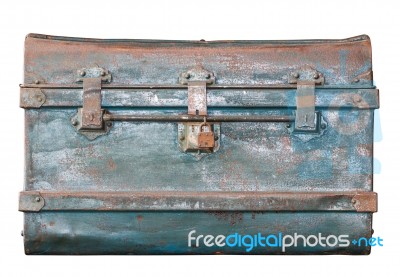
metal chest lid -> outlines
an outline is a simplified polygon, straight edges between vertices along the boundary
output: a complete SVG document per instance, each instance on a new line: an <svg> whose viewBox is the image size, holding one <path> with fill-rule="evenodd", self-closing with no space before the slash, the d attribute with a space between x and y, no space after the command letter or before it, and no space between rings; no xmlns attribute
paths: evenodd
<svg viewBox="0 0 400 277"><path fill-rule="evenodd" d="M190 69L200 66L213 72L215 79L213 86L268 86L277 87L294 85L290 82L292 77L308 68L315 70L324 76L324 88L334 87L365 88L373 88L372 72L371 45L369 37L365 35L341 40L304 40L282 41L182 41L148 40L94 39L59 37L35 34L28 34L25 43L25 69L24 84L73 86L77 79L77 70L94 67L105 68L112 73L112 86L152 85L181 86L179 76Z"/></svg>

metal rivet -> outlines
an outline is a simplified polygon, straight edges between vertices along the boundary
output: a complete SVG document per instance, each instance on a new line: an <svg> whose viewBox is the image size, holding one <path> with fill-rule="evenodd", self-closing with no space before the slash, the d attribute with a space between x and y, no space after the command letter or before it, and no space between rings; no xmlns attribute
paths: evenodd
<svg viewBox="0 0 400 277"><path fill-rule="evenodd" d="M327 126L326 123L322 123L321 125L321 129L326 129Z"/></svg>
<svg viewBox="0 0 400 277"><path fill-rule="evenodd" d="M189 73L185 73L184 76L187 80L188 79L191 77Z"/></svg>
<svg viewBox="0 0 400 277"><path fill-rule="evenodd" d="M185 140L185 138L182 134L179 138L181 141Z"/></svg>
<svg viewBox="0 0 400 277"><path fill-rule="evenodd" d="M82 77L86 75L86 72L83 70L79 72L80 76L82 76Z"/></svg>
<svg viewBox="0 0 400 277"><path fill-rule="evenodd" d="M101 74L101 76L105 76L106 74L106 72L102 71Z"/></svg>
<svg viewBox="0 0 400 277"><path fill-rule="evenodd" d="M314 79L317 79L321 76L317 73L315 73L313 76Z"/></svg>
<svg viewBox="0 0 400 277"><path fill-rule="evenodd" d="M355 78L353 81L356 83L358 83L360 80L361 79Z"/></svg>
<svg viewBox="0 0 400 277"><path fill-rule="evenodd" d="M22 229L20 234L22 235L20 236L24 236L24 231Z"/></svg>
<svg viewBox="0 0 400 277"><path fill-rule="evenodd" d="M300 74L297 72L293 73L292 72L292 76L297 79L298 78L300 77Z"/></svg>
<svg viewBox="0 0 400 277"><path fill-rule="evenodd" d="M43 100L42 96L39 95L36 97L37 101L42 102Z"/></svg>
<svg viewBox="0 0 400 277"><path fill-rule="evenodd" d="M112 127L112 122L107 122L107 126L110 127Z"/></svg>
<svg viewBox="0 0 400 277"><path fill-rule="evenodd" d="M35 200L36 202L40 202L41 201L40 197L36 197Z"/></svg>
<svg viewBox="0 0 400 277"><path fill-rule="evenodd" d="M40 80L35 80L35 84L40 84Z"/></svg>
<svg viewBox="0 0 400 277"><path fill-rule="evenodd" d="M77 126L78 124L78 122L76 118L73 118L71 121L71 122L73 126Z"/></svg>
<svg viewBox="0 0 400 277"><path fill-rule="evenodd" d="M209 74L206 74L205 78L206 76L206 79L210 79L211 78L211 74L207 73Z"/></svg>
<svg viewBox="0 0 400 277"><path fill-rule="evenodd" d="M287 125L286 123L286 128L290 128L291 126L291 124L289 122Z"/></svg>

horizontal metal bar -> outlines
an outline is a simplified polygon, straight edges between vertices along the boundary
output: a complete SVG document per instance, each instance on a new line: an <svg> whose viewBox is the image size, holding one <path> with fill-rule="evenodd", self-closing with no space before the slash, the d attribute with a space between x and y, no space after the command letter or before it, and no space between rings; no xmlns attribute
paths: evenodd
<svg viewBox="0 0 400 277"><path fill-rule="evenodd" d="M211 87L207 87L207 107L211 109L214 108L233 107L250 109L257 108L296 108L296 88L284 89L237 89L231 88L223 90L218 90ZM188 88L184 87L179 89L110 89L102 85L102 108L113 107L165 107L175 108L180 107L188 109ZM378 90L368 89L320 89L316 86L315 95L315 104L316 108L333 109L341 108L372 109L379 107L379 94ZM37 88L21 88L20 95L20 106L24 108L69 107L82 107L83 103L82 89L75 89L67 88L63 89Z"/></svg>
<svg viewBox="0 0 400 277"><path fill-rule="evenodd" d="M22 191L20 195L19 210L25 212L52 211L133 211L137 210L144 211L152 210L157 211L169 210L174 211L299 211L334 211L343 212L347 211L358 212L377 212L377 194L373 192L265 192L261 191L251 192L194 191L145 191L135 192L131 191L119 192L104 192L70 191L57 192L53 191Z"/></svg>
<svg viewBox="0 0 400 277"><path fill-rule="evenodd" d="M184 89L188 87L187 85L173 84L136 84L132 85L120 84L103 84L101 87L109 89ZM273 84L251 85L237 85L233 84L227 85L217 85L209 85L207 86L213 89L275 89L296 88L296 84ZM20 88L32 88L55 89L81 89L83 88L82 84L76 83L78 84L20 84ZM364 85L360 85L356 84L349 86L333 86L325 85L319 89L374 89L376 86Z"/></svg>
<svg viewBox="0 0 400 277"><path fill-rule="evenodd" d="M293 116L249 116L245 115L237 116L225 115L205 116L207 117L201 116L177 115L133 115L111 114L106 114L102 117L104 121L144 121L175 122L203 122L205 118L207 122L293 122L296 118Z"/></svg>

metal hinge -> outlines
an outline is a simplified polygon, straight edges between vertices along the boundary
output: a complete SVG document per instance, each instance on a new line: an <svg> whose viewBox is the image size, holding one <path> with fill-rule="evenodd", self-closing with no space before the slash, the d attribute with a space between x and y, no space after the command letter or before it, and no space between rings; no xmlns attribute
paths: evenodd
<svg viewBox="0 0 400 277"><path fill-rule="evenodd" d="M108 70L98 67L92 68L84 68L77 71L77 82L83 82L83 107L78 109L78 113L71 119L73 126L81 133L91 140L108 132L110 126L105 124L103 119L104 111L101 107L102 98L101 93L101 89L102 83L110 83L112 77Z"/></svg>
<svg viewBox="0 0 400 277"><path fill-rule="evenodd" d="M315 107L315 89L316 85L324 85L325 79L322 73L308 66L306 66L298 70L291 72L288 77L289 84L297 84L296 101L296 106L295 121L292 130L293 133L308 133L321 134L326 128L326 123L323 119L320 112L316 112Z"/></svg>
<svg viewBox="0 0 400 277"><path fill-rule="evenodd" d="M206 86L215 83L215 77L213 73L199 66L192 69L186 72L180 74L179 80L181 84L188 85L188 115L196 115L207 116L207 95Z"/></svg>

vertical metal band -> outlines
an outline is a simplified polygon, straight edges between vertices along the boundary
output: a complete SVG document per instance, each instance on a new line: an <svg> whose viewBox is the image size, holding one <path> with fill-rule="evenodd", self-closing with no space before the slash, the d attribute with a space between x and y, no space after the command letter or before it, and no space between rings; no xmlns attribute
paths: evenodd
<svg viewBox="0 0 400 277"><path fill-rule="evenodd" d="M295 127L296 129L309 128L315 129L315 82L300 81L302 82L298 82L297 89L296 102L297 108L296 112Z"/></svg>
<svg viewBox="0 0 400 277"><path fill-rule="evenodd" d="M81 124L83 129L101 129L103 126L102 114L103 114L101 107L101 82L102 82L101 78L84 78L83 81L83 101L82 116L82 120Z"/></svg>
<svg viewBox="0 0 400 277"><path fill-rule="evenodd" d="M195 81L193 82L189 82L188 85L188 114L191 115L197 115L206 116L207 114L207 101L206 82L204 81Z"/></svg>

